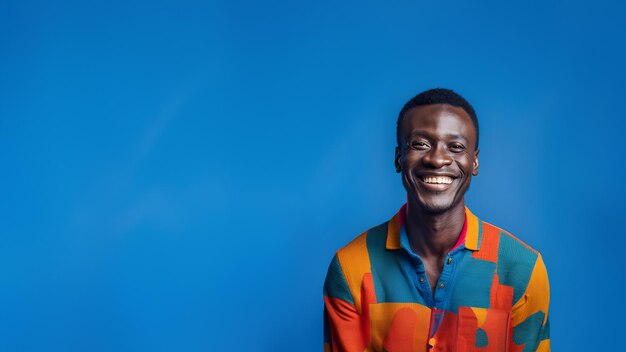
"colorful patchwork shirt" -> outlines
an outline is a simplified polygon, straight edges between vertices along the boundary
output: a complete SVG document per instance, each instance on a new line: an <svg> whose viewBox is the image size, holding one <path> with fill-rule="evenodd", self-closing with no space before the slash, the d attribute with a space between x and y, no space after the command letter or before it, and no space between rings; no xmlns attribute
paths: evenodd
<svg viewBox="0 0 626 352"><path fill-rule="evenodd" d="M324 350L336 352L379 351L393 352L452 351L510 351L550 351L548 314L549 300L549 286L547 272L540 254L506 231L481 220L465 208L465 224L456 246L448 253L433 294L427 279L423 262L410 248L403 220L406 209L406 203L392 219L363 233L337 252L330 263L324 287Z"/></svg>

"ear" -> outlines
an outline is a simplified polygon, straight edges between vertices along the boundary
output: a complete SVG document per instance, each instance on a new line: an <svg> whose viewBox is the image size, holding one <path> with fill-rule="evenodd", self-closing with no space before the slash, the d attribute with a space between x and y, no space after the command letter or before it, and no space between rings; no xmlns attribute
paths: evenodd
<svg viewBox="0 0 626 352"><path fill-rule="evenodd" d="M395 153L394 162L397 174L401 172L401 152L399 147L397 145L395 148Z"/></svg>
<svg viewBox="0 0 626 352"><path fill-rule="evenodd" d="M473 165L472 175L476 176L478 175L478 171L479 163L478 158L479 150L478 149L474 152Z"/></svg>

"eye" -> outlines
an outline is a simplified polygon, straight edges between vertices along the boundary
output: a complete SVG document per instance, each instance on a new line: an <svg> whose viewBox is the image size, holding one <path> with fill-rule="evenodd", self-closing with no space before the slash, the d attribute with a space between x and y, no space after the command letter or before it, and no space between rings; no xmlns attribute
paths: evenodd
<svg viewBox="0 0 626 352"><path fill-rule="evenodd" d="M419 149L421 150L426 149L430 146L425 142L421 141L415 141L411 143L411 147L415 149Z"/></svg>
<svg viewBox="0 0 626 352"><path fill-rule="evenodd" d="M451 145L450 148L453 152L461 152L465 150L465 146L462 146L464 145L457 143L455 143Z"/></svg>

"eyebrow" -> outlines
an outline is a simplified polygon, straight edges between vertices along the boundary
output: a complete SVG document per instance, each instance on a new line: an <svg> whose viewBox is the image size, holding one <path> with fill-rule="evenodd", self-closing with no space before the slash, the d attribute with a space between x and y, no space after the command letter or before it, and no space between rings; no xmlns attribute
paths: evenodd
<svg viewBox="0 0 626 352"><path fill-rule="evenodd" d="M432 135L429 133L425 131L421 130L416 130L418 131L413 131L410 135L410 137L419 136L431 137ZM464 141L467 142L468 140L467 138L461 135L455 134L447 134L443 136L447 138L448 139L459 139Z"/></svg>

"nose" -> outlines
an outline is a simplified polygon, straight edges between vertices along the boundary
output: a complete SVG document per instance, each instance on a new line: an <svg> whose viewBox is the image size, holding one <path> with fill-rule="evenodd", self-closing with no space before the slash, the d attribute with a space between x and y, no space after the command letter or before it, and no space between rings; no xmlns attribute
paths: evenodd
<svg viewBox="0 0 626 352"><path fill-rule="evenodd" d="M453 160L448 151L447 152L443 146L437 146L424 155L423 160L425 164L431 165L435 168L440 168L444 166L449 165L453 162Z"/></svg>

